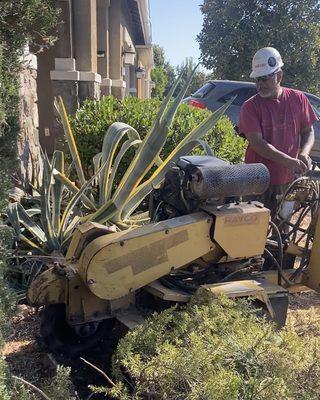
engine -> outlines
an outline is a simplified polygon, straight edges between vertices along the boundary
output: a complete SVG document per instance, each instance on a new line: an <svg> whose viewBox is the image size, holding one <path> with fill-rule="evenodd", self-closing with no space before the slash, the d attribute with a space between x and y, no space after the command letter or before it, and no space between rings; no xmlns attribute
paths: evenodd
<svg viewBox="0 0 320 400"><path fill-rule="evenodd" d="M239 164L235 165L212 156L186 156L180 158L176 165L171 168L166 174L164 182L160 188L154 190L151 199L149 212L152 220L157 221L163 220L195 212L208 205L217 206L235 201L239 201L242 196L256 196L265 192L269 185L269 173L267 168L262 164Z"/></svg>

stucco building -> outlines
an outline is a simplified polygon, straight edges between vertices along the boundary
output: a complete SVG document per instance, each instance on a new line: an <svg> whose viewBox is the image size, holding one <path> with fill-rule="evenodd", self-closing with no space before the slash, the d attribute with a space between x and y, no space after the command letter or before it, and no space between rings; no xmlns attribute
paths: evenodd
<svg viewBox="0 0 320 400"><path fill-rule="evenodd" d="M38 56L38 72L37 77L40 143L50 155L55 147L59 147L59 140L63 137L61 128L53 115L53 100L56 95L62 95L69 114L74 112L85 98L99 99L101 95L113 95L121 99L126 95L133 95L142 99L150 97L152 83L150 75L153 62L151 39L151 29L148 0L54 0L55 6L61 9L58 31L58 39L53 47Z"/></svg>

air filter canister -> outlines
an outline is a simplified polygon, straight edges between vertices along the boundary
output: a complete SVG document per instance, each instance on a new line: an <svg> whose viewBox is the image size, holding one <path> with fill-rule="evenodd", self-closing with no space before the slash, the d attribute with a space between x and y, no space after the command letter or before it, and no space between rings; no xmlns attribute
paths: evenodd
<svg viewBox="0 0 320 400"><path fill-rule="evenodd" d="M200 166L193 166L188 168L189 178L189 189L195 198L203 201L207 199L221 197L228 197L252 195L258 195L264 193L269 186L269 182L270 178L268 168L263 164L258 163L254 164L248 164L226 165L210 167Z"/></svg>

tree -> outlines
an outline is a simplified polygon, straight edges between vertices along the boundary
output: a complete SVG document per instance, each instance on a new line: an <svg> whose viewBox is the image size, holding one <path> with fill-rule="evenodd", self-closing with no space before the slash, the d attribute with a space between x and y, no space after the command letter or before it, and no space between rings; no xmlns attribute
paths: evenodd
<svg viewBox="0 0 320 400"><path fill-rule="evenodd" d="M151 74L151 78L154 83L155 83L155 87L152 90L152 97L162 98L163 96L168 83L168 77L167 77L165 69L162 67L157 66L152 69Z"/></svg>
<svg viewBox="0 0 320 400"><path fill-rule="evenodd" d="M15 1L3 0L0 3L0 118L0 157L1 161L0 176L1 188L3 189L2 179L7 180L8 171L20 172L33 168L40 158L35 154L30 154L26 145L32 137L37 145L39 139L31 129L27 129L23 124L19 125L22 121L18 114L26 108L25 98L18 99L25 85L19 85L18 79L30 81L30 79L19 75L25 66L21 62L20 57L24 51L24 47L29 44L37 51L49 46L53 43L54 39L52 35L53 30L56 25L59 12L52 7L47 0L19 0ZM20 158L19 166L13 166L17 153ZM19 177L24 185L23 172ZM20 100L20 111L18 106Z"/></svg>
<svg viewBox="0 0 320 400"><path fill-rule="evenodd" d="M302 90L312 91L316 93L320 93L320 5L318 0L204 0L201 10L204 16L203 28L197 38L200 46L204 66L213 70L216 78L247 80L251 69L251 61L254 54L260 47L271 46L277 48L282 56L285 64L284 84L288 86L297 87Z"/></svg>
<svg viewBox="0 0 320 400"><path fill-rule="evenodd" d="M151 76L152 80L155 84L155 88L152 91L152 97L156 97L161 98L168 93L168 91L172 85L175 79L175 72L174 68L165 58L164 49L158 45L153 45L154 61L155 66L151 72Z"/></svg>
<svg viewBox="0 0 320 400"><path fill-rule="evenodd" d="M198 67L189 86L187 91L186 96L190 95L194 93L202 86L203 86L206 81L209 80L209 75L202 71ZM184 79L182 81L187 77L188 76L189 76L196 66L197 65L193 58L191 57L187 57L183 63L179 66L176 67L176 72L178 76L179 74L180 76L181 72ZM179 90L182 83L183 82L181 82L177 90Z"/></svg>

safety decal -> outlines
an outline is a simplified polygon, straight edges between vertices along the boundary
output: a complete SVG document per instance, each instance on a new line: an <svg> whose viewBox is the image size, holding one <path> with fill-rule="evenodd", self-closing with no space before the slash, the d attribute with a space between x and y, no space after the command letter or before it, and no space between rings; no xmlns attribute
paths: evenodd
<svg viewBox="0 0 320 400"><path fill-rule="evenodd" d="M268 64L270 67L274 67L276 64L276 60L275 58L271 56L271 57L268 58Z"/></svg>

